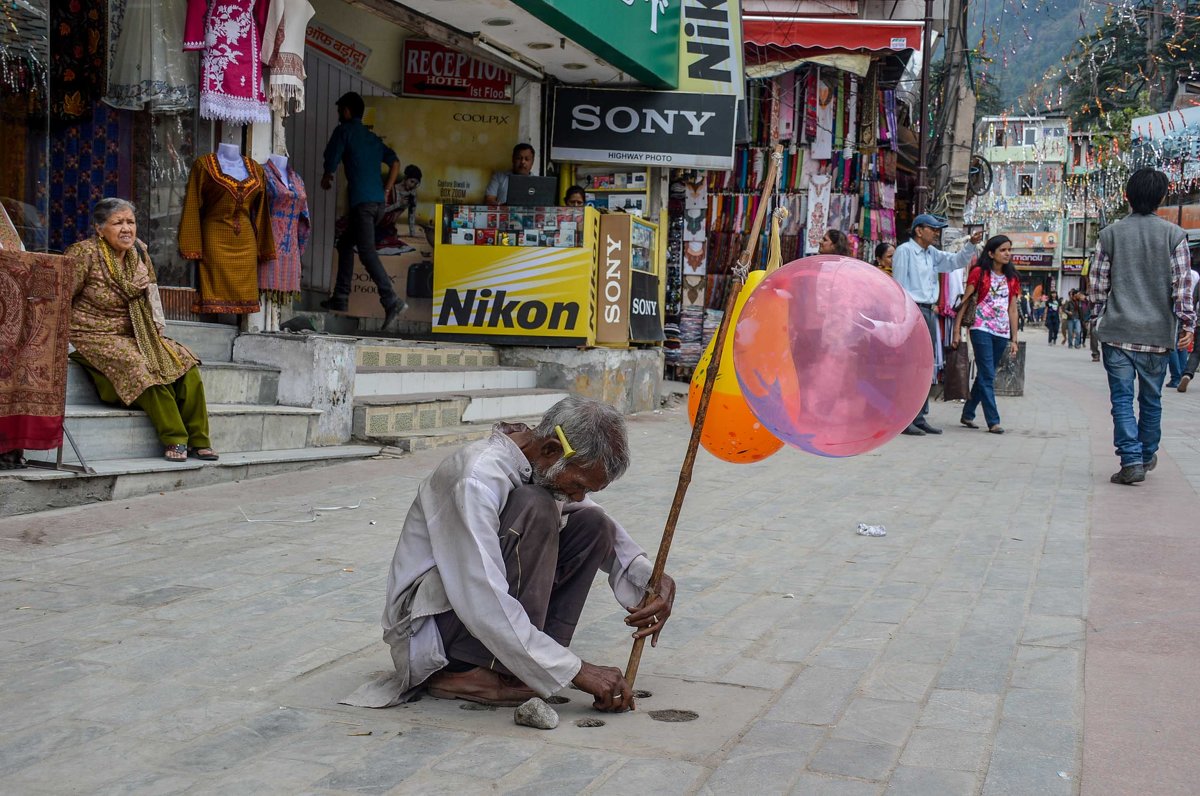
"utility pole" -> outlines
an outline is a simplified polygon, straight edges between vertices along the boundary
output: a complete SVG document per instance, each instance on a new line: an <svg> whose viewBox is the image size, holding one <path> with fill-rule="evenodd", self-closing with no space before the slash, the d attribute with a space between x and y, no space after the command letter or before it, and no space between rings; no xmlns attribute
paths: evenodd
<svg viewBox="0 0 1200 796"><path fill-rule="evenodd" d="M920 119L918 127L919 140L918 157L917 182L915 202L917 214L924 212L928 203L929 190L927 161L929 132L927 128L928 117L931 35L933 19L933 0L925 0L924 5L925 16L923 33L919 107L917 111Z"/></svg>

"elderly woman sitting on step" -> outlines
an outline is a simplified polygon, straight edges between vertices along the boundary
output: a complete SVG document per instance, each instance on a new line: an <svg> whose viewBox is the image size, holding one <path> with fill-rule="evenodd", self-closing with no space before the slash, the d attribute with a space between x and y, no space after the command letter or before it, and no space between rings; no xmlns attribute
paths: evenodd
<svg viewBox="0 0 1200 796"><path fill-rule="evenodd" d="M208 437L208 414L196 356L184 346L164 336L165 324L155 274L144 244L138 241L134 205L120 198L104 198L95 205L92 216L97 236L72 245L65 254L75 260L75 280L70 339L76 350L70 357L89 373L103 402L116 405L140 407L149 416L165 449L166 460L184 463L190 455L203 460L218 460Z"/></svg>

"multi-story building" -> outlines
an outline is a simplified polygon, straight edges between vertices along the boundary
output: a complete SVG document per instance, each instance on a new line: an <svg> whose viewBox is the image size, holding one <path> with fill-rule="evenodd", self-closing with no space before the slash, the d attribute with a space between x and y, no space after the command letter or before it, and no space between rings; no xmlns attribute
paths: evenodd
<svg viewBox="0 0 1200 796"><path fill-rule="evenodd" d="M967 222L985 225L988 235L1005 234L1013 239L1014 262L1025 284L1032 288L1059 289L1061 282L1064 188L1065 166L1068 159L1068 120L1060 117L1021 116L984 117L977 125L977 149L992 166L992 184L990 190L973 201L967 211Z"/></svg>

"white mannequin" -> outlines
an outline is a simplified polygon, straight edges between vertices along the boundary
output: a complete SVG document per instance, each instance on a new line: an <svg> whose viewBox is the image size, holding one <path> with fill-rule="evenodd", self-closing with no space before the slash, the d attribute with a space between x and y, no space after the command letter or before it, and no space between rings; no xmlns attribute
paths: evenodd
<svg viewBox="0 0 1200 796"><path fill-rule="evenodd" d="M268 161L275 165L285 185L291 187L288 165L288 157L280 154L272 154L268 156Z"/></svg>
<svg viewBox="0 0 1200 796"><path fill-rule="evenodd" d="M240 181L246 180L249 175L239 147L235 144L227 143L219 143L217 151L217 159L221 171L228 176Z"/></svg>

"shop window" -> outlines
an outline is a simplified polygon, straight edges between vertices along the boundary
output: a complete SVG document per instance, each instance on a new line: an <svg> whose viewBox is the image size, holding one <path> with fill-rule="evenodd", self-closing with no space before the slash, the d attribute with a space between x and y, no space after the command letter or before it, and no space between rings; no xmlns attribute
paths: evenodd
<svg viewBox="0 0 1200 796"><path fill-rule="evenodd" d="M1032 196L1034 192L1034 175L1030 174L1019 174L1019 195L1024 196Z"/></svg>
<svg viewBox="0 0 1200 796"><path fill-rule="evenodd" d="M993 128L994 133L993 144L996 147L1003 147L1005 144L1005 127L1001 125L998 125Z"/></svg>
<svg viewBox="0 0 1200 796"><path fill-rule="evenodd" d="M1023 132L1023 142L1025 146L1036 146L1038 142L1038 129L1033 126L1026 126Z"/></svg>

